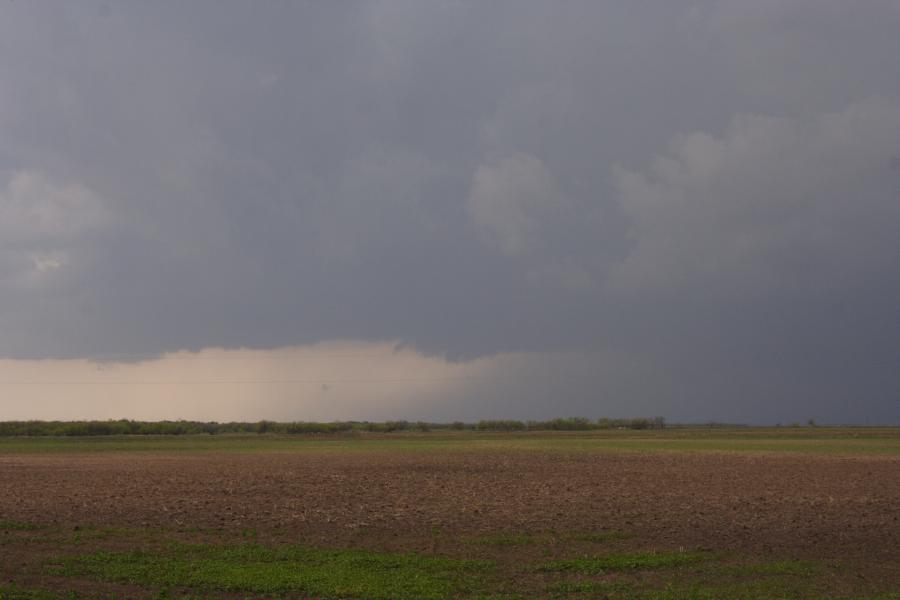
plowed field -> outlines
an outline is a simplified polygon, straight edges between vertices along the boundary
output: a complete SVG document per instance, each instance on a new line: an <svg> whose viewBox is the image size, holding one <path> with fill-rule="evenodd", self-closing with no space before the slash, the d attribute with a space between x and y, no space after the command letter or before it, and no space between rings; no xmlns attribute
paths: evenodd
<svg viewBox="0 0 900 600"><path fill-rule="evenodd" d="M499 561L502 573L519 563L607 553L701 552L727 560L802 561L826 565L833 588L852 596L858 589L900 590L900 460L897 456L761 452L639 453L461 450L450 452L378 451L346 452L5 454L0 456L0 525L0 566L5 583L127 595L144 593L139 586L126 593L110 582L93 584L47 571L57 555L158 544L164 539L206 543L302 544L322 548L364 549L384 553L408 553ZM500 587L518 592L547 588L546 578L525 574L517 579L525 591L508 582ZM637 582L643 585L655 582L655 575Z"/></svg>

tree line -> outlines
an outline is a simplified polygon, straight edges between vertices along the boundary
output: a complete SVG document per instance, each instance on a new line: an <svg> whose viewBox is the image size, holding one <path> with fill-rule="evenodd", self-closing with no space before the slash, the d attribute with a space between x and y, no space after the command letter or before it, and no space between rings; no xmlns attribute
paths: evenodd
<svg viewBox="0 0 900 600"><path fill-rule="evenodd" d="M665 427L664 417L621 419L602 418L595 420L579 417L570 417L543 421L501 420L482 420L472 423L457 421L450 423L435 423L402 420L378 422L358 421L323 422L279 422L264 420L256 422L244 422L156 421L112 420L68 421L12 421L0 422L0 436L95 436L128 435L265 434L329 434L353 432L389 433L396 432L463 431L496 432L507 431L584 431L610 429L661 429Z"/></svg>

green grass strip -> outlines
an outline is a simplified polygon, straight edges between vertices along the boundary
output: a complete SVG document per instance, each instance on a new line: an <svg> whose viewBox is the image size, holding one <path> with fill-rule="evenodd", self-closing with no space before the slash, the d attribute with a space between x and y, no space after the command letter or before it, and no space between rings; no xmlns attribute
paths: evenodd
<svg viewBox="0 0 900 600"><path fill-rule="evenodd" d="M73 599L78 598L77 592L65 593L52 592L47 590L32 588L25 588L13 584L9 585L0 585L0 600L48 600Z"/></svg>
<svg viewBox="0 0 900 600"><path fill-rule="evenodd" d="M42 526L30 523L13 521L0 521L0 531L33 531L43 529Z"/></svg>
<svg viewBox="0 0 900 600"><path fill-rule="evenodd" d="M142 551L120 552L103 552L61 559L62 566L50 569L52 573L73 577L82 577L154 587L172 586L272 594L291 592L327 598L417 599L425 600L449 598L479 583L479 575L494 568L489 561L463 560L407 554L382 554L359 550L327 550L293 546L270 548L254 545L230 547L203 545L176 545L171 552L163 555Z"/></svg>
<svg viewBox="0 0 900 600"><path fill-rule="evenodd" d="M550 561L537 566L535 570L541 572L569 572L590 575L602 574L608 571L625 571L658 569L676 567L710 559L710 554L699 552L665 552L661 553L611 554L589 557L583 557Z"/></svg>
<svg viewBox="0 0 900 600"><path fill-rule="evenodd" d="M900 455L900 428L789 428L671 429L655 431L523 432L517 433L447 432L376 434L338 434L312 437L300 435L252 434L134 436L0 437L0 454L27 453L160 452L198 453L221 452L247 453L276 452L352 453L361 452L436 452L463 451L467 452L528 451L574 453L641 452L737 452L781 452L819 454L853 454Z"/></svg>

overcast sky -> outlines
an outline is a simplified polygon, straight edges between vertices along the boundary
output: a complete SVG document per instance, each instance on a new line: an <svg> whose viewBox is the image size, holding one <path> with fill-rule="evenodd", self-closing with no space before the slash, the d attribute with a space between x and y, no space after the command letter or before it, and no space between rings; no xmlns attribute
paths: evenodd
<svg viewBox="0 0 900 600"><path fill-rule="evenodd" d="M628 0L616 1L100 2L85 0L0 3L0 418L389 418L451 419L661 415L673 420L900 422L900 3L895 0Z"/></svg>

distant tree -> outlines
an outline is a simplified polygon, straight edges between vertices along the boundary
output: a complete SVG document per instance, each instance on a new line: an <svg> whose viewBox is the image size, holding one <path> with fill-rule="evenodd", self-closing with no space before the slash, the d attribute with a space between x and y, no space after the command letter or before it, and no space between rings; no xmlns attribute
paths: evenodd
<svg viewBox="0 0 900 600"><path fill-rule="evenodd" d="M516 420L481 420L476 425L476 429L480 431L518 431L526 429L526 425L524 422Z"/></svg>

